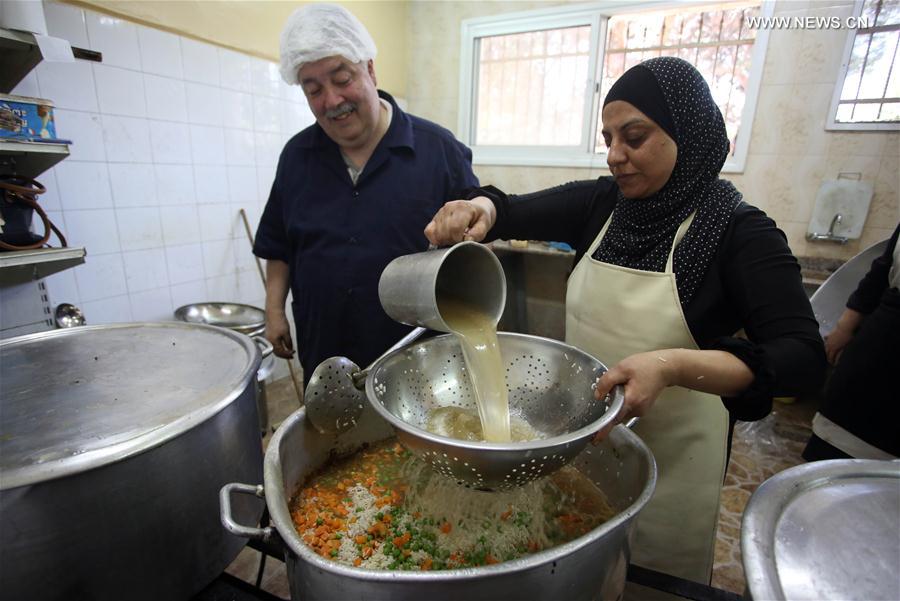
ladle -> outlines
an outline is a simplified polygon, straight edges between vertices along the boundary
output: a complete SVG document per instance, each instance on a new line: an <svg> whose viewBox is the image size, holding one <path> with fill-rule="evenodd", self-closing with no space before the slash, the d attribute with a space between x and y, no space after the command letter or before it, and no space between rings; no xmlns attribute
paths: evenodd
<svg viewBox="0 0 900 601"><path fill-rule="evenodd" d="M67 303L62 303L56 307L55 314L55 322L58 328L70 328L85 325L86 321L82 312L77 306Z"/></svg>
<svg viewBox="0 0 900 601"><path fill-rule="evenodd" d="M364 370L360 370L357 364L345 357L332 357L323 361L314 369L304 395L307 419L321 434L339 434L348 430L355 426L366 404L365 382L370 368L383 357L417 339L427 330L422 326L411 331L373 362Z"/></svg>

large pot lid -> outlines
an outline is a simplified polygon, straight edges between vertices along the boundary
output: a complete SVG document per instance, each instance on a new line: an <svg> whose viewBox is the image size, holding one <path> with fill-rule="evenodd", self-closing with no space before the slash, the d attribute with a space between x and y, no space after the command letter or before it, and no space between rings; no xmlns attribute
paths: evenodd
<svg viewBox="0 0 900 601"><path fill-rule="evenodd" d="M900 461L852 460L847 459L809 463L786 470L765 481L749 500L742 523L742 552L748 588L754 600L900 599Z"/></svg>
<svg viewBox="0 0 900 601"><path fill-rule="evenodd" d="M162 444L208 419L232 402L256 376L261 354L251 338L225 329L175 322L165 323L88 326L36 334L0 341L0 491L77 473L111 463Z"/></svg>

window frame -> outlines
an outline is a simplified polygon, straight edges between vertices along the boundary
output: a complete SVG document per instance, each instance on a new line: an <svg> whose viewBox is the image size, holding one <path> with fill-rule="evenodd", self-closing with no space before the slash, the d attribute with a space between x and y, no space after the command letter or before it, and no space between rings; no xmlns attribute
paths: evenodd
<svg viewBox="0 0 900 601"><path fill-rule="evenodd" d="M835 120L840 103L840 99L846 78L858 29L849 29L847 35L842 60L837 79L835 83L825 127L826 131L900 131L900 122L884 122L880 123L866 122L855 123L851 122L839 122ZM854 6L851 18L857 19L861 16L864 5L864 0L855 0Z"/></svg>
<svg viewBox="0 0 900 601"><path fill-rule="evenodd" d="M690 2L665 0L637 1L626 0L617 2L596 2L560 6L467 19L461 22L461 38L459 90L458 137L473 151L473 163L481 165L606 168L606 152L594 152L599 117L600 71L604 63L608 18L621 14L681 8L728 4L727 0L695 0ZM479 60L476 50L478 38L584 25L592 25L588 80L585 84L585 112L582 133L587 133L579 146L477 146L473 142L475 136L477 101L475 89ZM722 172L741 173L745 168L764 65L769 29L757 29L745 103L741 118L742 127L735 141L735 152L727 159ZM774 0L761 0L760 17L771 17L774 11Z"/></svg>

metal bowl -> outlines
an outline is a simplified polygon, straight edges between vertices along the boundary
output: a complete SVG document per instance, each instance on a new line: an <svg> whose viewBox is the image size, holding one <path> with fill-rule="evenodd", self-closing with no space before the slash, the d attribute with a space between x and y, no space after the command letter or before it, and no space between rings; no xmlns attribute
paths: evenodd
<svg viewBox="0 0 900 601"><path fill-rule="evenodd" d="M378 360L371 368L366 383L367 396L374 409L395 428L399 441L439 472L455 479L461 484L480 489L505 489L519 486L561 468L577 455L596 432L615 418L623 404L624 394L619 386L602 402L594 398L593 383L608 369L603 363L579 349L555 340L522 334L498 333L499 344L506 370L510 413L523 419L535 429L546 434L546 438L524 442L502 443L475 442L441 436L425 430L428 414L435 408L452 406L475 410L475 400L458 341L454 335L439 336L400 349Z"/></svg>
<svg viewBox="0 0 900 601"><path fill-rule="evenodd" d="M188 322L219 326L252 336L263 333L265 325L265 313L262 309L252 306L243 304L223 302L208 302L191 304L180 307L173 312L177 320Z"/></svg>

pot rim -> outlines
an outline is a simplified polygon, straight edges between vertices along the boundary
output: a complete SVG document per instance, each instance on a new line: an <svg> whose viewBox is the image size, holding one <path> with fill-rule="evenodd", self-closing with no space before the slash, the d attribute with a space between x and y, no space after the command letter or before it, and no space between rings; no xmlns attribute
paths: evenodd
<svg viewBox="0 0 900 601"><path fill-rule="evenodd" d="M287 418L278 429L269 444L264 461L264 484L266 501L273 524L287 547L292 553L316 568L326 572L359 580L386 582L406 581L419 582L452 578L462 579L478 576L488 576L520 572L561 559L591 544L613 530L631 521L649 501L655 489L657 478L657 466L650 450L638 436L623 426L614 428L609 439L618 439L631 445L645 458L648 466L648 477L640 494L630 504L611 519L578 538L563 544L520 558L485 566L433 571L402 571L376 570L349 566L320 557L303 542L293 525L287 503L287 492L283 483L280 450L282 441L289 431L305 424L305 407L301 407Z"/></svg>
<svg viewBox="0 0 900 601"><path fill-rule="evenodd" d="M247 353L249 361L236 379L234 388L217 401L185 414L164 425L120 442L74 455L69 455L4 471L0 486L0 492L20 487L38 484L100 468L156 448L169 441L178 437L210 419L227 407L244 392L251 383L255 381L261 358L259 348L249 337L223 328L201 324L174 322L136 322L82 326L75 328L54 330L0 340L0 349L47 338L82 335L95 331L119 329L138 329L142 328L188 330L201 328L233 340Z"/></svg>

